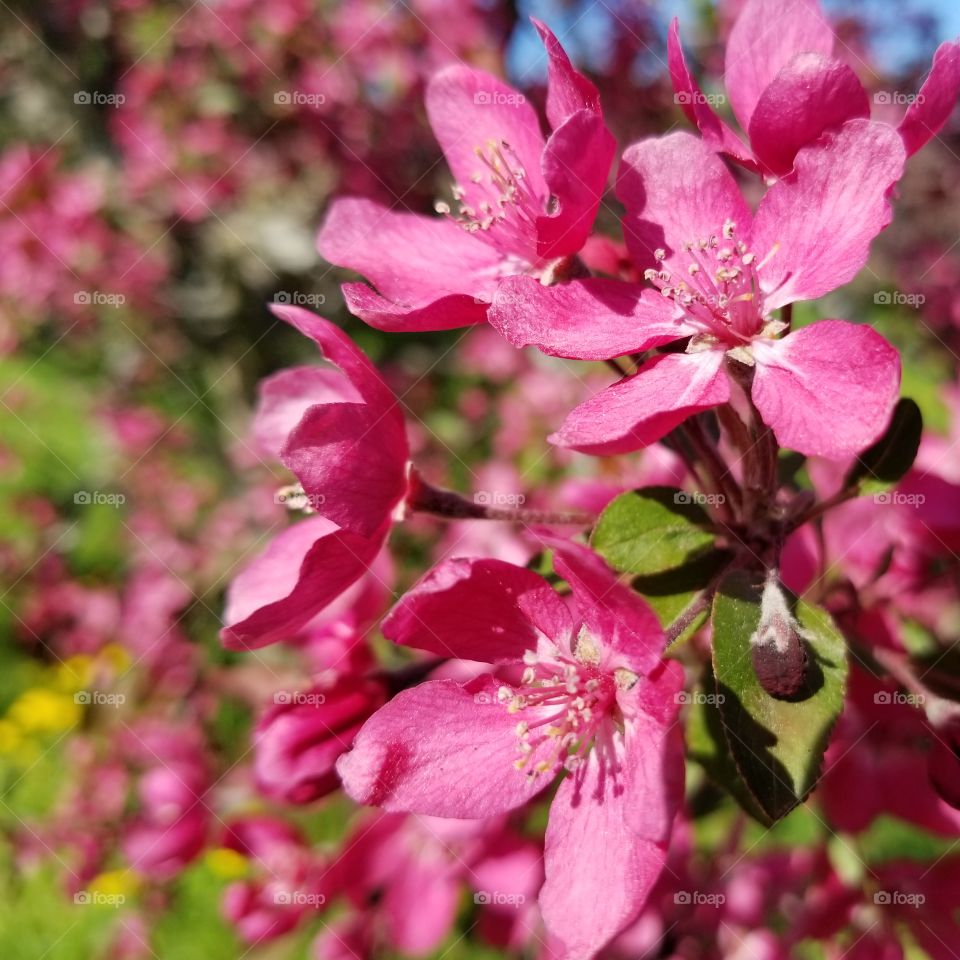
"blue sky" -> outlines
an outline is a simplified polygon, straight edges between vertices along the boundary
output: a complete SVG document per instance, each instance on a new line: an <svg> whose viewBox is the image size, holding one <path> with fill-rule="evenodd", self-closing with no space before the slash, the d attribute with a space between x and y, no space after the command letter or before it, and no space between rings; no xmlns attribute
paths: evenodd
<svg viewBox="0 0 960 960"><path fill-rule="evenodd" d="M534 14L549 22L562 38L576 61L588 65L601 54L611 27L610 8L630 6L630 0L520 0L518 6L524 15ZM834 13L861 10L881 28L876 48L878 59L895 67L918 60L928 62L932 50L918 49L912 32L902 30L904 6L895 0L821 0L827 10ZM511 74L518 80L521 74L541 74L545 67L543 51L532 29L517 30L508 52L508 62ZM960 36L960 0L909 0L909 10L930 14L938 21L937 42ZM661 0L655 5L663 28L674 15L690 19L691 0Z"/></svg>

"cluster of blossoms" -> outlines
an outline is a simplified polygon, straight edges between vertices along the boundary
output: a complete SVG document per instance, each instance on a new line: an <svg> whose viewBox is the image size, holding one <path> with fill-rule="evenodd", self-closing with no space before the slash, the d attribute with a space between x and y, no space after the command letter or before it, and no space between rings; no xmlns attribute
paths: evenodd
<svg viewBox="0 0 960 960"><path fill-rule="evenodd" d="M960 90L960 43L943 43L909 108L880 111L854 55L812 0L721 2L726 62L721 67L739 132L713 108L670 25L665 68L640 97L636 50L656 36L640 5L615 5L619 32L604 71L590 79L574 67L586 57L574 24L562 43L538 20L521 28L544 58L548 87L539 97L468 64L487 64L514 25L501 5L234 0L185 7L141 0L77 4L88 41L107 11L120 67L111 103L76 110L101 119L111 161L75 163L77 140L0 154L0 232L9 240L0 272L0 353L30 344L22 364L13 356L0 401L13 429L0 433L3 601L21 647L31 654L23 690L0 700L0 771L12 862L23 882L53 866L73 904L119 904L107 937L82 955L147 960L211 933L208 956L430 957L465 947L543 960L950 960L959 937L960 699L954 645L960 619L960 386L953 370L919 399L933 429L900 394L902 340L849 308L872 252L889 251L903 291L943 288L902 352L957 342L945 232L925 247L899 227ZM237 414L244 390L218 362L204 380L194 353L204 354L237 300L270 290L278 330L320 357L281 369L261 381L248 431ZM113 336L93 341L104 377L91 409L81 408L82 378L44 382L43 324L53 318L70 337L117 319L144 349L122 350ZM337 270L355 337L273 289L310 262L299 240L332 193L316 245ZM249 373L277 367L261 326L231 359ZM427 177L424 114L450 175ZM44 813L28 789L45 775L64 786ZM168 30L152 53L147 25L163 13ZM123 296L122 311L77 291ZM438 354L456 337L452 376ZM645 136L680 119L690 130Z"/></svg>
<svg viewBox="0 0 960 960"><path fill-rule="evenodd" d="M567 360L604 361L620 378L563 412L549 443L598 458L631 453L663 440L670 452L659 470L693 483L697 493L676 490L673 503L697 505L693 529L657 532L653 520L627 506L665 488L649 486L613 499L601 517L581 509L629 490L629 483L580 495L581 510L534 509L436 488L415 462L405 403L339 328L302 308L276 306L273 312L316 343L329 366L287 369L264 383L254 432L295 478L294 501L310 515L286 529L231 582L222 637L231 650L251 650L277 641L313 645L338 617L345 641L311 692L323 702L267 712L255 740L262 781L294 803L335 790L393 816L414 816L450 851L449 831L497 841L505 816L525 818L551 786L541 876L517 890L540 887L525 929L547 954L576 960L609 951L690 957L698 938L720 937L726 956L784 957L805 936L838 937L861 926L861 889L827 862L759 858L726 909L672 924L658 900L665 888L683 905L684 843L684 704L710 658L717 683L712 713L733 791L759 819L776 820L812 792L825 748L824 809L829 822L863 830L884 810L948 835L957 831L959 708L923 671L902 637L906 620L920 621L938 651L958 610L950 515L959 491L929 441L910 472L912 405L901 401L899 352L868 324L793 315L792 307L848 285L866 265L872 240L888 225L905 161L945 125L960 90L960 44L943 44L917 99L896 125L869 117L868 97L850 66L834 57L835 33L812 0L783 9L767 0L747 0L729 35L725 73L735 114L750 145L712 111L685 62L675 22L670 31L670 72L679 101L699 130L645 139L624 149L615 172L626 247L591 235L616 152L596 87L574 68L552 31L535 21L548 60L547 137L523 96L491 75L460 64L439 71L426 86L426 111L455 183L433 218L350 197L334 201L317 238L323 257L366 278L342 287L350 311L389 333L488 325L509 344ZM486 549L468 534L396 602L379 628L397 646L423 652L390 673L363 655L369 600L393 530L423 514L467 524L513 523L532 563L502 557L503 539ZM639 574L663 573L666 593L684 594L679 573L652 558L668 536L703 536L712 574L669 616L655 613ZM866 774L845 756L851 751L872 769L877 755L856 748L865 737L896 756L911 741L934 745ZM924 902L928 879L904 864L879 880ZM915 768L909 800L863 784L866 777L901 777ZM759 931L774 902L794 915L789 937ZM896 919L868 929L870 950L896 950ZM782 449L806 459L807 489L784 477ZM870 511L866 483L903 481L874 502L904 509ZM782 901L801 874L811 878L807 903L785 907ZM723 875L687 882L718 890L710 906L727 903ZM798 603L795 594L834 614L839 624ZM836 583L827 573L841 559L849 578ZM419 883L428 897L445 867ZM956 886L956 864L946 860L943 874ZM888 460L906 458L891 479Z"/></svg>

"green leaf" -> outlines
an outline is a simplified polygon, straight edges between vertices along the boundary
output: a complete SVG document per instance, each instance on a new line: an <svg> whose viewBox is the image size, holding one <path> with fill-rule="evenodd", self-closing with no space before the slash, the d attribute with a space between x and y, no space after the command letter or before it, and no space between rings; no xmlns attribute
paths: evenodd
<svg viewBox="0 0 960 960"><path fill-rule="evenodd" d="M632 578L631 586L642 595L657 615L662 626L666 628L681 614L701 591L706 589L733 556L729 551L712 550L682 566L666 572ZM676 639L676 644L688 638L701 626L707 616L706 611L703 617L696 619L685 632Z"/></svg>
<svg viewBox="0 0 960 960"><path fill-rule="evenodd" d="M635 575L651 575L678 568L701 555L712 547L715 537L706 527L710 522L709 516L700 504L694 501L695 495L670 487L655 486L629 492L616 497L601 514L591 538L592 547L616 570Z"/></svg>
<svg viewBox="0 0 960 960"><path fill-rule="evenodd" d="M845 644L826 612L803 603L784 592L800 628L808 663L801 688L789 700L772 697L759 683L753 668L750 641L760 622L762 585L757 582L757 575L738 570L724 577L713 603L713 664L724 735L743 782L770 820L780 819L806 798L817 782L829 736L843 703L847 667Z"/></svg>
<svg viewBox="0 0 960 960"><path fill-rule="evenodd" d="M912 399L902 398L897 404L890 423L884 434L875 444L859 455L846 477L844 485L849 488L859 485L862 494L880 493L892 489L913 465L920 443L923 426L923 418L918 406Z"/></svg>

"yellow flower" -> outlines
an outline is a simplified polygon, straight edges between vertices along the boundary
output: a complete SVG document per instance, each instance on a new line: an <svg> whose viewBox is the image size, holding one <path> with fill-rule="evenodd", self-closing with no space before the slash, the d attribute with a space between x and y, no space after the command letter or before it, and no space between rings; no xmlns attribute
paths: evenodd
<svg viewBox="0 0 960 960"><path fill-rule="evenodd" d="M232 849L222 847L207 851L205 858L206 865L217 877L230 880L244 877L248 871L248 860L242 854Z"/></svg>
<svg viewBox="0 0 960 960"><path fill-rule="evenodd" d="M70 728L80 721L82 714L82 709L79 703L75 702L74 696L44 688L31 688L22 693L10 707L7 717L25 732L59 732Z"/></svg>

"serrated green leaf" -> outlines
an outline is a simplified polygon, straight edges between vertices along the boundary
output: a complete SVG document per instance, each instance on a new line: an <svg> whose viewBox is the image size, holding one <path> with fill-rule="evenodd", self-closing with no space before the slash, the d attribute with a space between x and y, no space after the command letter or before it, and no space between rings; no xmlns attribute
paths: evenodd
<svg viewBox="0 0 960 960"><path fill-rule="evenodd" d="M802 687L790 700L774 698L763 688L755 675L749 642L760 621L762 585L747 571L736 571L724 577L713 603L713 665L725 738L744 784L770 819L779 819L805 799L816 783L831 730L842 708L847 670L845 643L826 612L796 600L784 591L802 631L808 662Z"/></svg>
<svg viewBox="0 0 960 960"><path fill-rule="evenodd" d="M670 487L656 486L633 491L620 495L608 505L599 518L591 539L592 546L615 570L635 575L652 575L681 567L710 549L716 537L707 528L711 520L703 507L694 500L695 495Z"/></svg>
<svg viewBox="0 0 960 960"><path fill-rule="evenodd" d="M678 568L662 573L632 578L631 585L647 601L658 617L662 626L666 628L682 613L700 592L708 587L725 565L730 562L732 555L727 551L713 550ZM675 642L680 642L691 635L706 620L706 613L703 618L698 618Z"/></svg>
<svg viewBox="0 0 960 960"><path fill-rule="evenodd" d="M887 430L875 444L858 456L845 479L844 487L853 487L859 485L861 493L870 494L888 491L907 473L914 461L919 447L923 426L923 418L918 406L912 399L902 398L897 404Z"/></svg>

